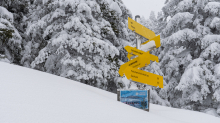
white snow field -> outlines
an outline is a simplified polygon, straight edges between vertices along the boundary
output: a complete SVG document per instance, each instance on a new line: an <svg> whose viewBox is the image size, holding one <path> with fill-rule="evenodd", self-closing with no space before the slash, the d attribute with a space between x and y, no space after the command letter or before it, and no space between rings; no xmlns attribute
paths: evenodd
<svg viewBox="0 0 220 123"><path fill-rule="evenodd" d="M10 64L6 63L0 62L0 123L220 123L220 118L203 113L173 108L150 104L150 112L143 111L119 102L116 99L117 95L109 92L74 81L46 73Z"/></svg>

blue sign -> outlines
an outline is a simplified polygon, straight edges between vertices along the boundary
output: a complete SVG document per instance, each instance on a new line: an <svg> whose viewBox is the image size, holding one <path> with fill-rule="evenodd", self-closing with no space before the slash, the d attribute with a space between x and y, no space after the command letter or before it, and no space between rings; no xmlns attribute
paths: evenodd
<svg viewBox="0 0 220 123"><path fill-rule="evenodd" d="M127 104L131 106L135 106L134 107L146 110L149 109L148 93L148 90L121 90L120 93L120 101L123 103Z"/></svg>

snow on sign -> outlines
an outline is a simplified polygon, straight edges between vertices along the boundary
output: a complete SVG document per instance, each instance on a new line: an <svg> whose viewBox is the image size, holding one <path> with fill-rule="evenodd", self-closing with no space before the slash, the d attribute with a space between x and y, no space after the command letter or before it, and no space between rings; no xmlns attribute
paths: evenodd
<svg viewBox="0 0 220 123"><path fill-rule="evenodd" d="M133 81L158 87L163 88L163 76L158 75L141 70L138 69L145 67L150 64L151 61L154 61L159 62L159 60L157 56L150 54L150 52L152 49L160 47L160 35L156 36L154 32L143 26L130 18L128 18L128 25L131 30L149 39L149 40L141 44L140 50L135 47L127 46L125 48L128 53L128 55L127 56L130 61L120 66L119 72L120 76L126 75L127 79L131 79ZM137 56L133 59L130 59L134 56Z"/></svg>
<svg viewBox="0 0 220 123"><path fill-rule="evenodd" d="M120 93L120 101L123 103L127 104L131 106L135 106L134 107L148 111L149 111L149 91L147 90L121 90Z"/></svg>

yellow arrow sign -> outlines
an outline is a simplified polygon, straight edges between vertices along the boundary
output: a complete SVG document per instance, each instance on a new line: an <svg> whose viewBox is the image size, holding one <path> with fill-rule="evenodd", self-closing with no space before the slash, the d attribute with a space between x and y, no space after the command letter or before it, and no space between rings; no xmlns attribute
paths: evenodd
<svg viewBox="0 0 220 123"><path fill-rule="evenodd" d="M126 46L124 47L127 52L130 53L134 55L138 55L138 56L146 54L149 54L149 52L145 52L143 51L130 46Z"/></svg>
<svg viewBox="0 0 220 123"><path fill-rule="evenodd" d="M125 48L128 53L127 57L128 57L130 61L130 58L134 55L140 56L144 58L141 58L146 61L146 60L150 61L146 63L148 63L151 61L149 60L154 61L159 62L159 61L158 57L149 53L149 51L147 52L145 52L130 46L126 46Z"/></svg>
<svg viewBox="0 0 220 123"><path fill-rule="evenodd" d="M145 27L139 23L132 19L128 17L128 28L133 31L134 31L138 34L148 39L152 39L152 38L156 37L155 33L149 29Z"/></svg>
<svg viewBox="0 0 220 123"><path fill-rule="evenodd" d="M139 55L140 56L122 65L121 66L119 70L119 75L122 76L123 76L124 72L124 70L128 67L137 68L141 68L146 66L150 64L150 61L154 61L159 62L159 61L158 57L153 55L148 52L144 52L135 48L128 46L126 46L126 50L129 52L131 51L135 51L134 53Z"/></svg>
<svg viewBox="0 0 220 123"><path fill-rule="evenodd" d="M139 61L139 57L138 57L134 59L130 61L129 61L126 63L120 66L119 73L120 76L123 76L124 72L124 70L128 67L130 67L135 66L139 64L138 59Z"/></svg>
<svg viewBox="0 0 220 123"><path fill-rule="evenodd" d="M126 74L127 79L131 79L132 81L139 82L141 83L150 85L158 87L159 86L161 88L163 88L163 76L162 76L155 74L144 71L137 69L135 69L131 67L127 67L125 71L125 76Z"/></svg>
<svg viewBox="0 0 220 123"><path fill-rule="evenodd" d="M127 57L129 58L129 61L133 55L138 56L132 60L122 65L121 66L119 70L119 75L122 76L125 74L128 80L129 79L130 79L134 81L158 87L163 88L163 78L162 76L151 73L141 70L138 69L150 64L150 61L154 61L159 62L159 61L158 57L153 55L148 52L145 52L135 48L134 47L126 46L125 48L128 53ZM150 39L141 45L143 45L153 40L155 41L156 48L160 47L160 36L156 36L154 32L143 26L130 18L128 18L128 27L133 31L148 39ZM149 46L144 46L147 47Z"/></svg>
<svg viewBox="0 0 220 123"><path fill-rule="evenodd" d="M147 63L151 61L149 60L143 60L143 58L146 58L150 56L145 56L143 57L138 57L122 65L121 66L119 70L119 75L122 76L124 75L124 72L127 67L135 68L137 68L135 69L140 68L144 67L150 63Z"/></svg>

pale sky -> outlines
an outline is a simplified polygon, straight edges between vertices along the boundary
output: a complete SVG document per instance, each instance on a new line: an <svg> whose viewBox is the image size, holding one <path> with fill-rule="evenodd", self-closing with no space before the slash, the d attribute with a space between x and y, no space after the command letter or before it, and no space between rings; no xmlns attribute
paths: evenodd
<svg viewBox="0 0 220 123"><path fill-rule="evenodd" d="M162 8L164 5L165 0L122 0L123 2L130 11L131 11L131 12L134 19L135 15L140 15L142 17L143 15L146 19L149 18L150 12L152 11L156 12L155 13L156 16L158 11L159 12Z"/></svg>

